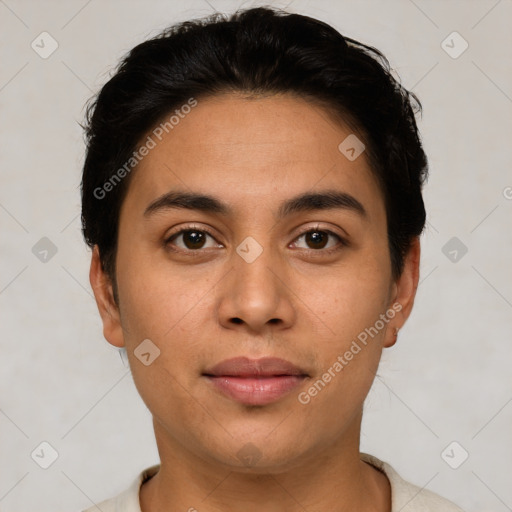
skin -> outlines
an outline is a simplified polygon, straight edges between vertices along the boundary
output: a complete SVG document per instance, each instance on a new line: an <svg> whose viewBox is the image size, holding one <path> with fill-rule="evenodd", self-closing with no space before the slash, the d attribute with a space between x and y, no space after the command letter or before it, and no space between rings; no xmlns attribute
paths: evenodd
<svg viewBox="0 0 512 512"><path fill-rule="evenodd" d="M142 160L133 175L120 215L116 276L120 306L113 299L112 284L101 268L97 246L93 251L90 279L102 319L105 338L115 347L126 347L136 387L152 414L161 467L158 473L141 487L140 501L143 512L196 509L200 512L261 511L387 511L392 510L388 478L358 457L363 402L373 381L383 349L396 343L395 328L401 328L411 312L418 283L420 246L415 238L399 279L392 280L383 197L364 154L350 162L337 147L353 130L332 119L321 107L287 94L248 100L234 93L204 99ZM300 387L273 404L256 407L245 406L218 393L202 375L206 368L234 356L283 358L306 370L309 376ZM355 357L306 406L297 400L298 392L305 391L349 348L352 341L397 302L403 307ZM351 194L366 208L366 219L351 209L339 208L296 212L279 220L275 215L282 202L304 192L317 192L330 188ZM233 209L232 216L179 208L162 209L148 216L143 213L152 201L173 189L212 195ZM147 367L135 357L134 351L143 339L151 339L161 354ZM264 250L251 264L238 255L235 249L250 235ZM213 238L206 234L203 247L183 235L166 244L171 234L191 226L212 231ZM249 442L260 459L250 466L236 455ZM328 239L323 246L303 235L306 230L319 231ZM345 246L325 229L347 240Z"/></svg>

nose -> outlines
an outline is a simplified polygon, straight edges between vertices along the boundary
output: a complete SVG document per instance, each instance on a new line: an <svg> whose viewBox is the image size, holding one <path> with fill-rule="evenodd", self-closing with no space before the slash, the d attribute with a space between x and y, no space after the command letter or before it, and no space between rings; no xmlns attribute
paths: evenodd
<svg viewBox="0 0 512 512"><path fill-rule="evenodd" d="M235 328L259 334L266 330L285 329L294 324L296 312L294 305L289 273L290 269L286 265L271 248L264 247L262 252L255 259L243 257L243 252L234 252L232 259L232 268L218 286L218 315L220 323L225 327L231 329Z"/></svg>

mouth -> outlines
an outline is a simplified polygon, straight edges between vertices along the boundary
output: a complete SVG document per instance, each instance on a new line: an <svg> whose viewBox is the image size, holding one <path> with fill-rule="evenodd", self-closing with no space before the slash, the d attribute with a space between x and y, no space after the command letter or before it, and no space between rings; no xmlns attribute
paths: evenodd
<svg viewBox="0 0 512 512"><path fill-rule="evenodd" d="M202 374L213 386L219 392L227 397L245 405L266 405L277 401L285 396L298 387L309 375L303 370L295 366L291 362L276 358L251 359L244 357L236 357L222 362L207 370Z"/></svg>

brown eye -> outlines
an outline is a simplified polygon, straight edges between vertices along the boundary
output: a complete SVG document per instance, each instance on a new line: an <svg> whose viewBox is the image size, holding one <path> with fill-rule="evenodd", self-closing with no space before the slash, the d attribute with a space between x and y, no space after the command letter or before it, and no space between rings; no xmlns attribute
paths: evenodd
<svg viewBox="0 0 512 512"><path fill-rule="evenodd" d="M215 242L215 238L206 231L197 229L184 229L170 236L165 242L166 246L173 246L178 248L178 250L189 251L196 251L204 248L213 247L218 247L219 244L210 242L210 246L206 247L209 238Z"/></svg>
<svg viewBox="0 0 512 512"><path fill-rule="evenodd" d="M319 231L313 231L305 234L305 239L307 244L311 244L312 248L316 249L320 249L324 248L328 241L329 236L327 233Z"/></svg>
<svg viewBox="0 0 512 512"><path fill-rule="evenodd" d="M183 239L185 246L189 249L197 249L202 248L205 242L205 234L199 231L194 231L188 230L183 232Z"/></svg>
<svg viewBox="0 0 512 512"><path fill-rule="evenodd" d="M327 230L314 229L303 233L296 240L294 244L298 248L315 251L329 252L332 248L332 250L340 249L347 245L344 239L331 231ZM302 239L304 239L305 246L300 247L297 241ZM336 239L338 242L336 245Z"/></svg>

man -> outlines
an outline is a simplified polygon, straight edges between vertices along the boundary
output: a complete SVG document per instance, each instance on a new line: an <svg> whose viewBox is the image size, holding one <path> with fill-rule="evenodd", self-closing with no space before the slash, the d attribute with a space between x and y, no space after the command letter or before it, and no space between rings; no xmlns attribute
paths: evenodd
<svg viewBox="0 0 512 512"><path fill-rule="evenodd" d="M404 481L389 465L358 451L363 403L371 386L384 348L392 346L412 309L418 281L420 253L419 237L426 221L421 189L427 174L427 162L416 127L413 108L421 104L395 81L381 52L343 36L327 24L304 16L258 7L225 18L219 15L177 25L133 49L87 111L88 146L82 181L83 233L93 250L90 277L108 343L126 350L137 389L151 412L161 463L143 471L124 494L98 505L104 511L238 511L460 511L444 499Z"/></svg>

